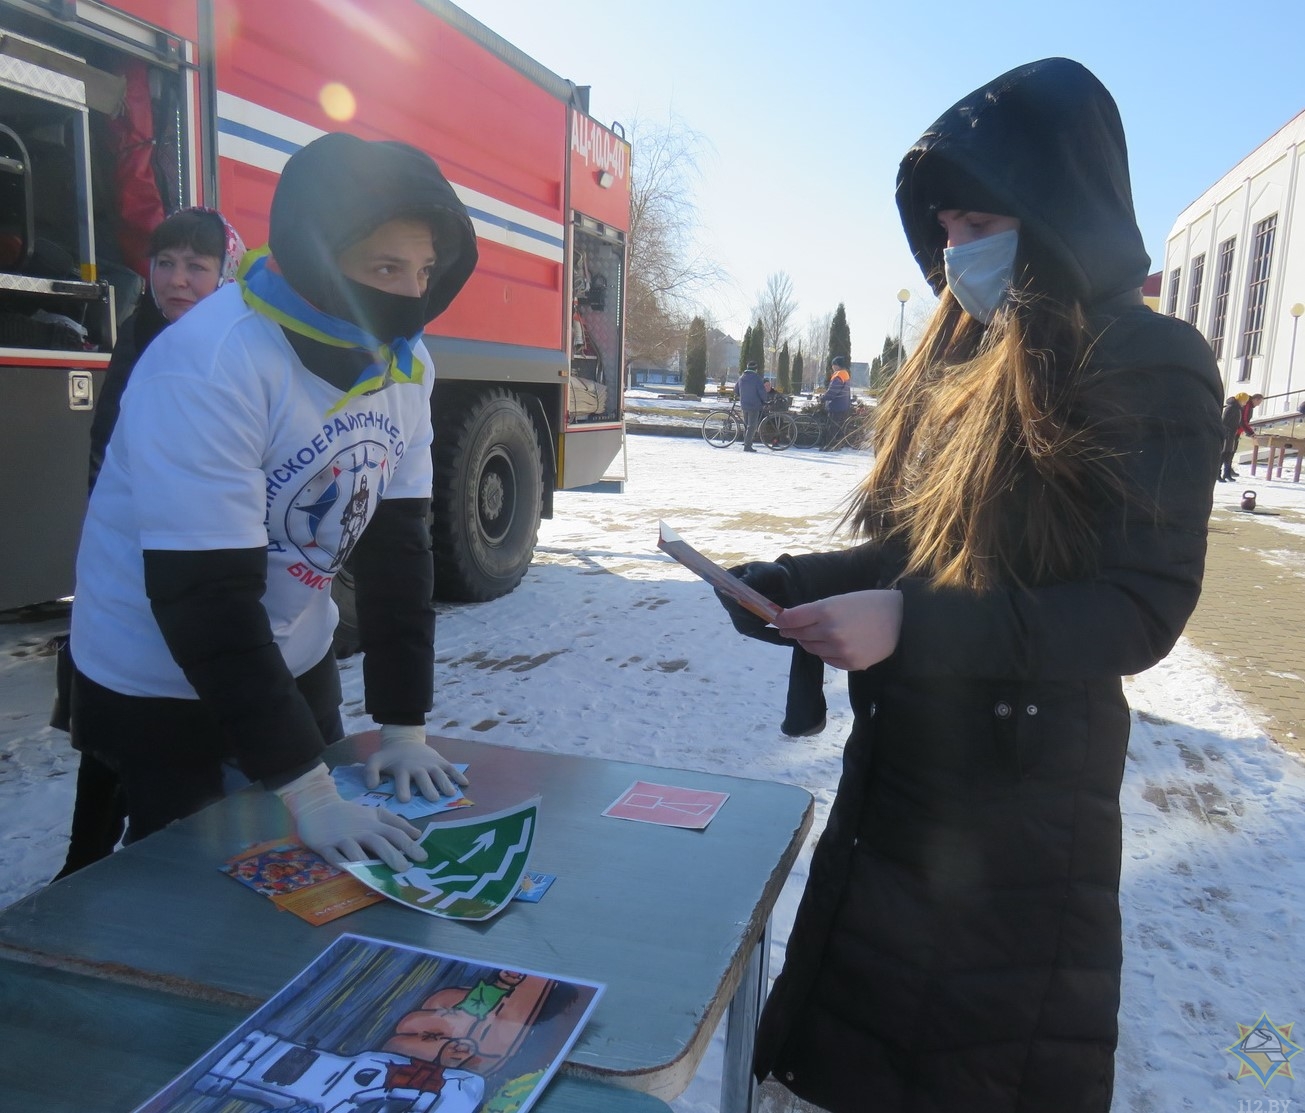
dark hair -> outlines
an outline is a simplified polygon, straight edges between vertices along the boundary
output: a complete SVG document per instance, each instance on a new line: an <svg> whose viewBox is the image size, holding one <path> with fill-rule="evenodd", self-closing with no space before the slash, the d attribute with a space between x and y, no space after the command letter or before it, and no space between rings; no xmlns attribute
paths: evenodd
<svg viewBox="0 0 1305 1113"><path fill-rule="evenodd" d="M746 364L745 370L756 370L758 366L756 361L749 360Z"/></svg>
<svg viewBox="0 0 1305 1113"><path fill-rule="evenodd" d="M151 232L147 253L151 258L166 250L180 248L189 249L197 254L216 258L220 265L224 258L226 247L226 232L221 219L214 213L183 210L168 217Z"/></svg>
<svg viewBox="0 0 1305 1113"><path fill-rule="evenodd" d="M839 355L841 356L835 356L831 361L831 366L835 368L844 370L848 369L848 361L847 357Z"/></svg>

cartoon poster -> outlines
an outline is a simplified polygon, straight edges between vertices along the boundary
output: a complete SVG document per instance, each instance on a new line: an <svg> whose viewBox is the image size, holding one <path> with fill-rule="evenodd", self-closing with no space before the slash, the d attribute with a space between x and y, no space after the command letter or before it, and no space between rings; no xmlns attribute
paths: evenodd
<svg viewBox="0 0 1305 1113"><path fill-rule="evenodd" d="M659 522L658 547L690 571L765 621L772 622L781 612L782 608L697 550L692 547L664 522Z"/></svg>
<svg viewBox="0 0 1305 1113"><path fill-rule="evenodd" d="M346 934L222 1041L135 1113L255 1113L268 1110L327 1111L334 1113L523 1113L530 1109L575 1042L604 991L602 984L521 969L510 965L499 966Z"/></svg>
<svg viewBox="0 0 1305 1113"><path fill-rule="evenodd" d="M518 890L535 835L540 796L536 796L513 808L474 818L431 823L419 841L427 853L427 860L397 872L378 860L345 864L342 868L386 897L428 914L453 919L480 921L489 919L503 909Z"/></svg>

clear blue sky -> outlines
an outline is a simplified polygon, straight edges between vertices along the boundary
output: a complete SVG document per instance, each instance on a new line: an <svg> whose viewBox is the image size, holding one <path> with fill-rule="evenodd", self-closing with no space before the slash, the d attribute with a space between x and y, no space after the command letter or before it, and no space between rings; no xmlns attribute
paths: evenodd
<svg viewBox="0 0 1305 1113"><path fill-rule="evenodd" d="M1055 54L1074 58L1095 72L1119 103L1129 144L1135 203L1154 271L1161 266L1164 242L1177 215L1202 192L1305 107L1305 9L1286 1L1136 0L895 3L865 0L454 0L470 14L554 71L592 89L591 110L600 121L666 120L671 112L707 139L696 198L703 238L730 278L704 300L723 328L740 338L768 274L787 271L799 302L797 327L846 303L856 360L869 360L898 326L897 290L908 287L907 340L933 304L927 287L906 250L892 195L898 160L920 133L957 98L1016 65Z"/></svg>

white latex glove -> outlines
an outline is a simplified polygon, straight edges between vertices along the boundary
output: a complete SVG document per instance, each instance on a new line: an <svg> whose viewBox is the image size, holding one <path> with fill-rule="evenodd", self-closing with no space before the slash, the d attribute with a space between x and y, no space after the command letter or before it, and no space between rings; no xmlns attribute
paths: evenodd
<svg viewBox="0 0 1305 1113"><path fill-rule="evenodd" d="M389 773L395 781L397 800L406 804L411 798L410 785L415 785L426 799L438 802L441 796L453 796L457 794L454 783L464 786L469 783L467 777L428 744L424 725L390 725L381 725L381 746L367 761L365 767L365 783L368 788L375 788L380 782L382 773Z"/></svg>
<svg viewBox="0 0 1305 1113"><path fill-rule="evenodd" d="M396 871L406 870L413 862L425 861L427 853L415 840L421 835L418 829L401 818L381 808L352 803L341 798L325 765L321 764L276 791L294 818L300 841L334 865L378 857Z"/></svg>
<svg viewBox="0 0 1305 1113"><path fill-rule="evenodd" d="M865 669L889 657L896 649L901 631L903 604L901 592L894 590L866 590L827 598L785 609L771 623L780 633L797 641L807 650L834 667L852 671Z"/></svg>

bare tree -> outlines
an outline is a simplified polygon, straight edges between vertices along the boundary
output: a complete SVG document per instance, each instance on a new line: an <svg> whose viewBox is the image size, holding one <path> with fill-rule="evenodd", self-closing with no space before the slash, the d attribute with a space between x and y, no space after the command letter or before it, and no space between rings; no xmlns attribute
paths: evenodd
<svg viewBox="0 0 1305 1113"><path fill-rule="evenodd" d="M820 389L825 386L828 373L828 365L831 354L828 350L828 343L833 314L828 313L821 316L809 318L803 343L804 363L804 380L814 389Z"/></svg>
<svg viewBox="0 0 1305 1113"><path fill-rule="evenodd" d="M695 297L721 277L720 268L697 247L698 219L692 191L699 175L698 158L706 140L672 113L664 124L635 120L629 130L632 147L631 184L631 222L628 245L626 358L664 359L682 344Z"/></svg>
<svg viewBox="0 0 1305 1113"><path fill-rule="evenodd" d="M775 367L777 353L791 337L791 321L797 309L797 301L795 297L791 278L783 270L770 275L764 288L758 296L754 316L763 323L767 351L766 366Z"/></svg>

